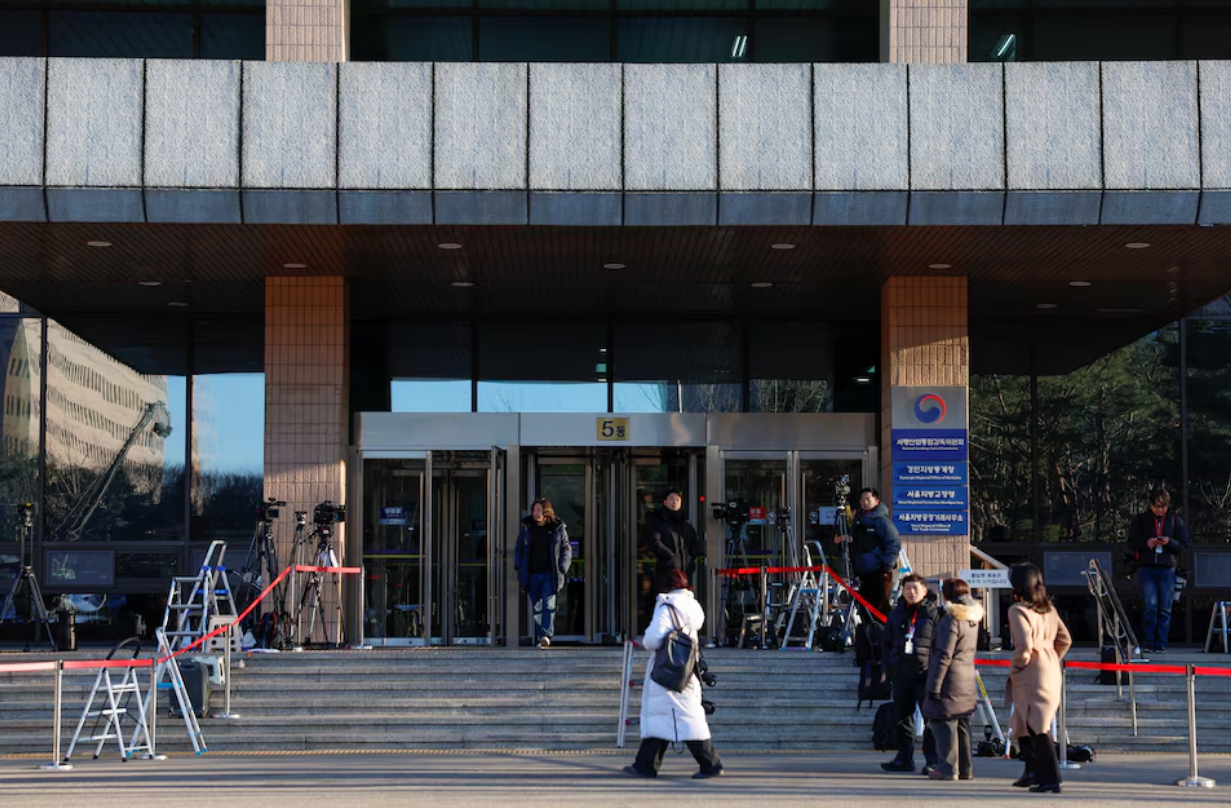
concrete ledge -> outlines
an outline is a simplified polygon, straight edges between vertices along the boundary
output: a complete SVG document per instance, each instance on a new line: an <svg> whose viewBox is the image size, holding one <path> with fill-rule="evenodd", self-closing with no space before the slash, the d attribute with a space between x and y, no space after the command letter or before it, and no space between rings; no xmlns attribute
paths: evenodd
<svg viewBox="0 0 1231 808"><path fill-rule="evenodd" d="M1157 224L1193 224L1197 219L1201 193L1196 190L1154 191L1104 191L1101 224L1138 224L1142 225Z"/></svg>
<svg viewBox="0 0 1231 808"><path fill-rule="evenodd" d="M124 222L139 223L145 220L142 189L47 188L46 193L49 222Z"/></svg>
<svg viewBox="0 0 1231 808"><path fill-rule="evenodd" d="M332 191L244 190L242 194L244 224L311 224L326 225L338 223L338 206L336 193Z"/></svg>
<svg viewBox="0 0 1231 808"><path fill-rule="evenodd" d="M622 224L623 214L623 196L617 193L553 192L531 192L529 198L529 224L534 225L588 226L618 226Z"/></svg>
<svg viewBox="0 0 1231 808"><path fill-rule="evenodd" d="M432 196L430 191L343 191L338 193L338 209L339 223L345 225L430 225L433 221Z"/></svg>
<svg viewBox="0 0 1231 808"><path fill-rule="evenodd" d="M525 225L528 221L528 204L526 191L435 191L434 197L435 223L457 225Z"/></svg>
<svg viewBox="0 0 1231 808"><path fill-rule="evenodd" d="M23 222L45 222L47 218L47 213L43 188L13 188L0 188L0 221Z"/></svg>
<svg viewBox="0 0 1231 808"><path fill-rule="evenodd" d="M192 190L170 189L148 189L144 192L147 222L159 223L210 224L214 223L237 224L242 222L240 199L240 192L236 190Z"/></svg>
<svg viewBox="0 0 1231 808"><path fill-rule="evenodd" d="M1202 225L1215 224L1231 224L1231 190L1223 191L1206 191L1202 193L1197 222Z"/></svg>
<svg viewBox="0 0 1231 808"><path fill-rule="evenodd" d="M719 196L718 221L719 225L809 225L812 220L812 193L724 193Z"/></svg>
<svg viewBox="0 0 1231 808"><path fill-rule="evenodd" d="M629 193L624 196L624 225L629 226L701 226L717 224L718 202L717 194L703 193Z"/></svg>
<svg viewBox="0 0 1231 808"><path fill-rule="evenodd" d="M825 226L879 226L906 225L909 195L907 191L836 192L819 192L814 195L813 224Z"/></svg>
<svg viewBox="0 0 1231 808"><path fill-rule="evenodd" d="M1098 225L1102 194L1098 191L1009 191L1005 202L1004 225Z"/></svg>
<svg viewBox="0 0 1231 808"><path fill-rule="evenodd" d="M1005 193L998 191L913 191L911 195L908 225L1003 225Z"/></svg>
<svg viewBox="0 0 1231 808"><path fill-rule="evenodd" d="M43 181L46 60L39 58L0 58L0 129L5 135L0 141L0 184L11 186L39 186Z"/></svg>

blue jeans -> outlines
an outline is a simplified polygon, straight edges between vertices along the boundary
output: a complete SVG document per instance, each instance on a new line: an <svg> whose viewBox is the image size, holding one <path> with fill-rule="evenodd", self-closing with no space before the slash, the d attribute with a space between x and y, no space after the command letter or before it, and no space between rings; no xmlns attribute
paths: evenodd
<svg viewBox="0 0 1231 808"><path fill-rule="evenodd" d="M554 621L557 600L556 591L556 573L530 573L528 583L528 593L532 604L535 633L534 639L537 643L543 636L550 637L554 635Z"/></svg>
<svg viewBox="0 0 1231 808"><path fill-rule="evenodd" d="M1138 571L1139 585L1143 603L1143 631L1142 644L1151 648L1165 649L1168 641L1176 573L1174 568L1158 566L1142 566Z"/></svg>

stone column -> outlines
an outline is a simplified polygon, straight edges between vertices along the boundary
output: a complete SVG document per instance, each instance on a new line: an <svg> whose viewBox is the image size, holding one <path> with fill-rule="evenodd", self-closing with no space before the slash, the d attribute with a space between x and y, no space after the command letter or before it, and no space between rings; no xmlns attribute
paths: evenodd
<svg viewBox="0 0 1231 808"><path fill-rule="evenodd" d="M266 280L265 321L265 496L288 502L276 524L275 532L279 562L284 566L293 562L294 511L307 511L308 531L312 526L312 511L323 501L345 503L348 400L348 304L345 282L341 277L271 277ZM337 640L337 586L330 582L325 601L331 640ZM335 525L335 547L340 561L345 559L345 524ZM308 545L305 562L314 564L316 544ZM316 639L322 638L318 627Z"/></svg>
<svg viewBox="0 0 1231 808"><path fill-rule="evenodd" d="M892 63L941 64L963 63L967 61L968 0L881 0L881 61Z"/></svg>
<svg viewBox="0 0 1231 808"><path fill-rule="evenodd" d="M349 48L349 0L266 0L266 61L343 62L348 60Z"/></svg>
<svg viewBox="0 0 1231 808"><path fill-rule="evenodd" d="M895 387L969 387L969 363L967 279L963 277L891 277L882 287L881 396L882 401L881 472L881 499L893 510L892 460L893 450L893 391ZM903 534L902 541L914 568L926 576L950 575L970 566L969 536L911 536ZM947 429L968 429L965 414L967 407L961 406L959 415L951 416L944 425Z"/></svg>

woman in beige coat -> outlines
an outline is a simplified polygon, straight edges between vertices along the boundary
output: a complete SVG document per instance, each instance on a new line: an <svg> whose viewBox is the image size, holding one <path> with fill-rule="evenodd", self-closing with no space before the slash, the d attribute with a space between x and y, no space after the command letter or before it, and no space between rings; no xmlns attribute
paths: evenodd
<svg viewBox="0 0 1231 808"><path fill-rule="evenodd" d="M1018 741L1026 772L1013 785L1020 787L1030 786L1030 791L1061 793L1061 777L1053 743L1049 730L1060 704L1062 685L1061 660L1072 644L1070 635L1047 594L1041 571L1033 563L1013 566L1010 576L1014 603L1009 610L1008 617L1014 649L1011 671L1006 689L1006 702L1013 707L1010 724L1013 735Z"/></svg>

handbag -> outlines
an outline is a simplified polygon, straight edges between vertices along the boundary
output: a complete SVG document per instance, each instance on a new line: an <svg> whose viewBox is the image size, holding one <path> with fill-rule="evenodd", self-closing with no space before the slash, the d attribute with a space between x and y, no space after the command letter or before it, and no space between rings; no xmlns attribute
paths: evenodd
<svg viewBox="0 0 1231 808"><path fill-rule="evenodd" d="M683 692L694 672L698 655L698 647L692 636L683 629L678 618L678 611L668 602L666 606L670 610L673 628L666 636L663 642L655 652L654 661L650 676L651 680L670 691Z"/></svg>

